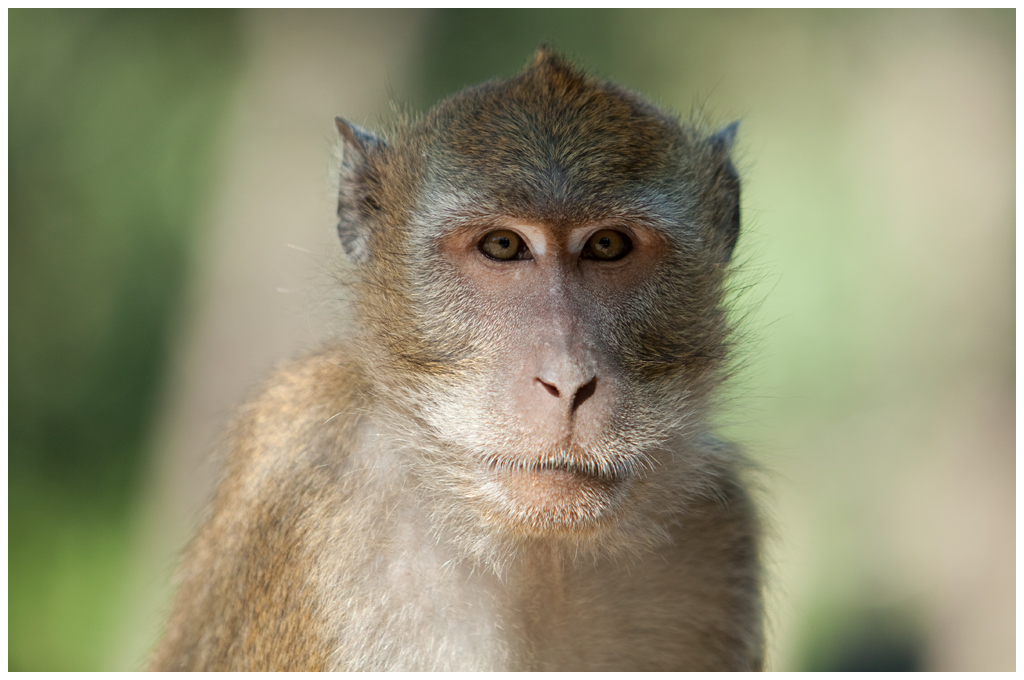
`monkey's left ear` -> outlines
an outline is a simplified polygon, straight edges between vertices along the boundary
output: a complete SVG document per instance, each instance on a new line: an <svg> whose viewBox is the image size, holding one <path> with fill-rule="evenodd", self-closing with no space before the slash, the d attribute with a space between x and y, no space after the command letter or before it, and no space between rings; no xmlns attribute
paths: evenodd
<svg viewBox="0 0 1024 680"><path fill-rule="evenodd" d="M375 162L388 146L382 139L338 116L334 121L341 136L341 156L337 211L338 221L337 229L342 246L349 258L357 265L369 258L369 239L372 221L381 210L381 205L378 197L379 181Z"/></svg>
<svg viewBox="0 0 1024 680"><path fill-rule="evenodd" d="M720 205L715 223L725 248L722 262L729 260L738 238L740 227L740 182L738 174L731 160L730 155L740 121L735 121L712 135L709 141L712 147L722 160L715 177L716 193L720 198Z"/></svg>

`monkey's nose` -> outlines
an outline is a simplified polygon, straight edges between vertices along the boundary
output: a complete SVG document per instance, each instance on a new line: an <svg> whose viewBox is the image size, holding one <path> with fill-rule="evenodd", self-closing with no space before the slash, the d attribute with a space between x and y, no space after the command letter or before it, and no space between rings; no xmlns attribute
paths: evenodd
<svg viewBox="0 0 1024 680"><path fill-rule="evenodd" d="M560 399L564 398L568 400L569 412L575 412L583 402L595 393L597 380L596 376L592 376L588 381L564 381L561 390L555 380L536 378L537 382L552 396Z"/></svg>

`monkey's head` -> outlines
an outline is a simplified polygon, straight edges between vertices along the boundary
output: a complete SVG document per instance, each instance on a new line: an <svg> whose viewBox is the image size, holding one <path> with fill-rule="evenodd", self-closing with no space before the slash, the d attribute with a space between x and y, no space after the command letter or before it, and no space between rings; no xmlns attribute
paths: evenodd
<svg viewBox="0 0 1024 680"><path fill-rule="evenodd" d="M722 303L723 280L739 228L739 181L729 157L736 125L713 134L669 116L632 92L584 74L550 50L542 47L524 71L508 80L486 82L443 101L420 119L399 123L386 135L376 136L340 119L342 165L338 212L340 241L354 265L355 295L373 390L392 420L383 427L430 434L425 456L442 469L440 494L450 500L450 513L470 512L500 533L522 537L595 536L614 530L628 531L635 511L677 507L680 477L699 490L713 461L687 454L687 441L703 432L707 397L720 381L729 333Z"/></svg>

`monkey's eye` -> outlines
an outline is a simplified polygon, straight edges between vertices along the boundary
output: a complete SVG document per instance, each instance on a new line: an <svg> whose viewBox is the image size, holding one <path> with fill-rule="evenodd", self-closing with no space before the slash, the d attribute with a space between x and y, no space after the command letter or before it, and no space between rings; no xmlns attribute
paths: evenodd
<svg viewBox="0 0 1024 680"><path fill-rule="evenodd" d="M587 242L582 255L584 258L610 261L620 259L629 253L632 248L632 242L626 234L617 231L604 229L594 233Z"/></svg>
<svg viewBox="0 0 1024 680"><path fill-rule="evenodd" d="M530 253L520 236L514 232L507 230L496 230L485 235L479 246L480 250L489 258L497 260L530 259Z"/></svg>

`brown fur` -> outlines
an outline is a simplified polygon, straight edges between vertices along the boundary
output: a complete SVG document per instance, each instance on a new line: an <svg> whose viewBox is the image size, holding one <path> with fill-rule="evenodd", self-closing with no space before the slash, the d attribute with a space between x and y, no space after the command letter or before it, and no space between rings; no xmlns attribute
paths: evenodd
<svg viewBox="0 0 1024 680"><path fill-rule="evenodd" d="M444 101L421 119L400 123L383 140L339 120L343 144L338 233L353 263L360 330L330 350L281 370L243 411L227 438L225 474L202 529L187 549L172 617L151 662L154 669L256 670L756 670L763 661L757 517L739 479L743 457L707 433L707 411L730 347L721 295L738 223L739 180L728 156L735 127L713 134L673 120L636 95L580 72L545 48L525 71L510 80L485 83ZM617 263L599 263L570 254L574 237L594 225L610 224L632 235L635 251ZM528 235L536 258L526 263L493 263L475 250L481 233L506 227Z"/></svg>

